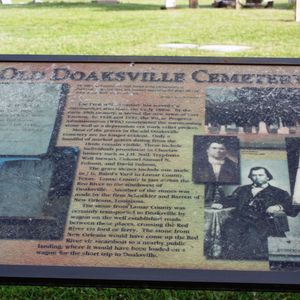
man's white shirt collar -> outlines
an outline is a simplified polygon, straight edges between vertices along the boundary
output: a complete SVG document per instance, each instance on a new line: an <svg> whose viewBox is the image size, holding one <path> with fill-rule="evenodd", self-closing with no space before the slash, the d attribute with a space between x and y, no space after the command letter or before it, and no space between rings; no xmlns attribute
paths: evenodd
<svg viewBox="0 0 300 300"><path fill-rule="evenodd" d="M208 159L209 163L215 165L213 164L217 165L221 165L225 163L225 159L221 160L218 160L212 157L208 157Z"/></svg>
<svg viewBox="0 0 300 300"><path fill-rule="evenodd" d="M208 157L208 160L211 165L212 165L213 171L217 181L219 180L219 178L221 167L225 162L224 158L223 160L218 160L214 158L210 157Z"/></svg>
<svg viewBox="0 0 300 300"><path fill-rule="evenodd" d="M255 186L253 183L251 190L252 195L255 196L260 192L269 186L269 185L270 184L266 183L260 186Z"/></svg>

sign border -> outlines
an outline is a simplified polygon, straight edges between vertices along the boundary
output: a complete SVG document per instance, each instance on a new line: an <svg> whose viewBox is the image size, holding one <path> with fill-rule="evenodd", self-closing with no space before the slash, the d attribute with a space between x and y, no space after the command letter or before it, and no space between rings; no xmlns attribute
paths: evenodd
<svg viewBox="0 0 300 300"><path fill-rule="evenodd" d="M6 54L0 54L0 62L54 62L64 62L75 63L79 62L86 63L145 63L178 64L199 64L244 65L276 65L295 66L300 65L300 58L271 58L253 57L249 58L237 57L211 57L177 56L107 56L85 55L40 55Z"/></svg>
<svg viewBox="0 0 300 300"><path fill-rule="evenodd" d="M0 284L14 284L80 286L115 287L134 287L200 289L253 290L296 291L300 291L300 271L242 271L191 269L169 269L135 268L88 267L43 266L25 265L0 265ZM58 62L63 63L132 63L147 64L151 63L164 64L192 64L237 65L257 65L300 66L300 58L250 58L228 57L192 57L170 56L101 56L79 55L36 55L0 54L0 63L54 63Z"/></svg>

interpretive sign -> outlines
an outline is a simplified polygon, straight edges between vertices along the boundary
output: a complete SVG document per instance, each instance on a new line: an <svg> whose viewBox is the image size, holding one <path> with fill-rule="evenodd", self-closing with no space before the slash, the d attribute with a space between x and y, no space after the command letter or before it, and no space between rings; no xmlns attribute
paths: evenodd
<svg viewBox="0 0 300 300"><path fill-rule="evenodd" d="M0 56L0 188L0 274L2 282L76 282L101 285L194 286L241 286L296 288L300 281L300 186L299 156L300 146L300 60L127 57Z"/></svg>

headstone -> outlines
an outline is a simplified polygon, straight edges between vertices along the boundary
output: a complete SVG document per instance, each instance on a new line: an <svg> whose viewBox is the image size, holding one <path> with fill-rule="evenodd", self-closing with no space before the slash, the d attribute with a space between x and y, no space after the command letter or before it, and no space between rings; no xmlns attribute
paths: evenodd
<svg viewBox="0 0 300 300"><path fill-rule="evenodd" d="M239 134L244 134L245 132L244 128L242 127L238 127L238 130Z"/></svg>
<svg viewBox="0 0 300 300"><path fill-rule="evenodd" d="M117 0L96 0L96 3L103 4L117 4L120 2Z"/></svg>
<svg viewBox="0 0 300 300"><path fill-rule="evenodd" d="M262 134L268 134L268 132L267 127L265 122L261 121L259 123L259 133Z"/></svg>
<svg viewBox="0 0 300 300"><path fill-rule="evenodd" d="M169 9L172 8L176 8L176 0L165 0L165 8Z"/></svg>
<svg viewBox="0 0 300 300"><path fill-rule="evenodd" d="M221 134L226 134L226 126L225 125L221 125L220 130L220 134L223 135Z"/></svg>
<svg viewBox="0 0 300 300"><path fill-rule="evenodd" d="M4 5L8 5L12 4L11 0L1 0L0 3L2 3Z"/></svg>
<svg viewBox="0 0 300 300"><path fill-rule="evenodd" d="M232 123L227 125L226 128L226 132L237 132L238 130L238 128L234 122L232 122Z"/></svg>
<svg viewBox="0 0 300 300"><path fill-rule="evenodd" d="M254 134L258 133L258 128L256 126L252 126L252 133Z"/></svg>
<svg viewBox="0 0 300 300"><path fill-rule="evenodd" d="M242 4L241 4L240 0L235 0L235 8L237 9L241 9L242 8Z"/></svg>
<svg viewBox="0 0 300 300"><path fill-rule="evenodd" d="M199 46L199 49L204 50L210 51L227 52L238 52L247 50L252 49L248 46L230 45L202 45L204 46Z"/></svg>
<svg viewBox="0 0 300 300"><path fill-rule="evenodd" d="M295 271L300 270L300 239L295 237L279 238L272 237L268 239L269 257L270 265L271 269L280 271L285 270L285 271L290 269Z"/></svg>

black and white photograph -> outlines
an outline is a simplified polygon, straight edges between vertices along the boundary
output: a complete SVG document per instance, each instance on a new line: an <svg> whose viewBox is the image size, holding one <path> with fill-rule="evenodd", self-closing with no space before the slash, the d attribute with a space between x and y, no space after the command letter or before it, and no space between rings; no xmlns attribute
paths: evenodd
<svg viewBox="0 0 300 300"><path fill-rule="evenodd" d="M239 142L238 138L234 137L199 136L194 136L193 163L193 183L212 183L233 184L237 184L240 182L239 153Z"/></svg>
<svg viewBox="0 0 300 300"><path fill-rule="evenodd" d="M268 239L271 237L276 238L283 238L295 235L299 235L299 229L300 221L297 216L298 212L292 204L292 198L290 194L288 168L285 160L256 160L241 160L241 185L237 186L231 186L211 185L206 187L206 197L207 205L205 211L205 246L204 251L206 257L211 259L216 258L227 260L263 260L268 261L269 257Z"/></svg>
<svg viewBox="0 0 300 300"><path fill-rule="evenodd" d="M59 240L63 238L71 197L73 185L77 167L77 163L79 155L79 149L76 147L54 147L51 152L44 155L33 157L20 156L20 157L0 157L0 184L1 190L0 213L0 239L47 240Z"/></svg>
<svg viewBox="0 0 300 300"><path fill-rule="evenodd" d="M0 239L45 240L59 240L63 238L76 170L80 151L78 147L57 147L56 143L69 88L67 84L40 83L36 84L24 83L14 83L10 84L0 84L0 121L1 125L0 134L1 139L0 150L0 185L1 189L0 210Z"/></svg>
<svg viewBox="0 0 300 300"><path fill-rule="evenodd" d="M292 88L274 88L270 87L266 88L249 87L245 88L208 87L206 91L205 122L207 133L230 134L234 133L239 134L268 134L279 135L300 134L300 106L299 101L300 93L300 89Z"/></svg>

